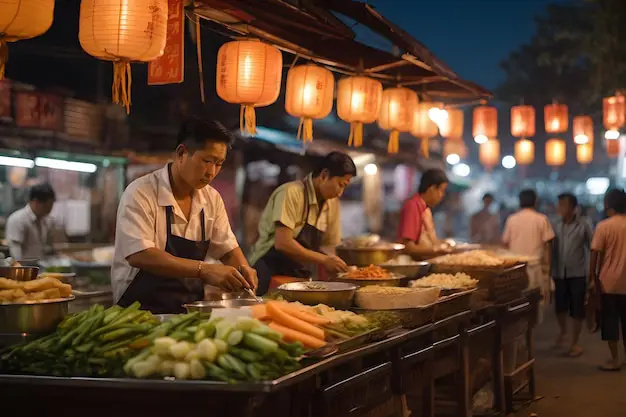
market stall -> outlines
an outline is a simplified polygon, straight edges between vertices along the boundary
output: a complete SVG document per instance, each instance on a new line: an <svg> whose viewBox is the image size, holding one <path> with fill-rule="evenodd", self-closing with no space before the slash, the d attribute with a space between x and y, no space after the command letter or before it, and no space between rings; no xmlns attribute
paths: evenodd
<svg viewBox="0 0 626 417"><path fill-rule="evenodd" d="M501 273L493 278L428 273L421 265L408 280L383 269L364 267L334 283L309 283L299 292L287 283L262 305L242 298L230 304L245 307L213 309L211 314L197 312L165 317L138 310L139 306L103 308L97 304L84 312L59 318L60 324L50 323L53 333L34 337L30 343L4 349L0 365L0 389L6 396L7 406L20 408L25 415L44 414L52 401L72 402L71 414L116 415L165 415L173 410L190 415L206 415L206 410L238 416L288 415L293 416L401 416L411 409L414 414L431 415L446 406L457 416L471 415L473 394L491 380L495 399L494 409L511 411L514 395L525 387L534 395L532 336L538 299L534 294L508 290L508 296L496 300L489 280L516 281L515 275ZM40 291L68 291L68 285L49 280L51 275L37 280L0 283L33 297ZM328 300L335 284L342 288L352 288L347 311L318 304L319 296ZM503 347L520 339L525 340L527 356L511 366L505 363ZM5 301L0 308L4 316L15 303ZM202 301L189 306L189 311L211 305ZM294 297L304 301L313 295L306 304L285 301ZM484 260L484 255L465 255L465 259ZM487 291L482 299L476 297L484 284ZM35 394L41 401L26 401Z"/></svg>

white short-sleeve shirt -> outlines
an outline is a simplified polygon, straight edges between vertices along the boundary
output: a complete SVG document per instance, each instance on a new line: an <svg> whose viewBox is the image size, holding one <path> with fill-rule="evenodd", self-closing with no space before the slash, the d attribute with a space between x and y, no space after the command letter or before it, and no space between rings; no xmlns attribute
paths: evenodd
<svg viewBox="0 0 626 417"><path fill-rule="evenodd" d="M14 212L8 217L5 228L5 233L9 246L12 258L19 258L15 260L36 259L40 259L44 257L49 241L52 224L51 219L47 217L40 220L40 226L37 225L37 217L29 205L26 206Z"/></svg>
<svg viewBox="0 0 626 417"><path fill-rule="evenodd" d="M508 246L509 250L517 254L543 258L545 244L553 239L555 235L549 219L544 214L540 213L533 209L526 208L519 211L508 218L505 225L503 236L503 242Z"/></svg>
<svg viewBox="0 0 626 417"><path fill-rule="evenodd" d="M125 258L152 247L164 250L166 246L167 232L166 206L173 206L172 227L171 234L190 240L199 242L202 238L200 213L204 215L205 229L205 238L211 241L206 260L219 259L239 246L230 226L222 197L213 187L207 186L195 192L192 199L190 216L188 220L180 209L172 193L167 166L161 169L133 181L123 193L117 214L115 241L115 252L111 275L114 302L118 301L139 271L137 268L132 268Z"/></svg>

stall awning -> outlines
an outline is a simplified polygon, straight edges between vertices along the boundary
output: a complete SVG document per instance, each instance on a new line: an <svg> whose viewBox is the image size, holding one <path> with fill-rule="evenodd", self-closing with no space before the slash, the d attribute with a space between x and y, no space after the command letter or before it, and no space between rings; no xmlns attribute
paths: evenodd
<svg viewBox="0 0 626 417"><path fill-rule="evenodd" d="M364 72L388 85L400 84L414 89L429 99L450 102L466 102L489 98L493 95L487 90L473 83L460 79L450 68L437 58L423 45L406 32L383 17L370 5L350 0L315 0L303 2L304 6L296 7L286 1L278 0L257 1L253 0L196 0L194 13L218 25L220 31L226 28L232 37L247 35L257 37L274 44L283 50L326 66L340 73L350 74ZM398 49L399 54L374 48L356 40L356 34L335 13L348 17L367 27L388 40Z"/></svg>

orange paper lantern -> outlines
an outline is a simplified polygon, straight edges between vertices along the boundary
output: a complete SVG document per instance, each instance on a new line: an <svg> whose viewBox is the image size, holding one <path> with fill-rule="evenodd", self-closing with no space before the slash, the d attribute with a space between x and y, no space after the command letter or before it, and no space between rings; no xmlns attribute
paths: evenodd
<svg viewBox="0 0 626 417"><path fill-rule="evenodd" d="M483 166L488 168L492 168L496 166L500 163L500 144L498 139L492 138L483 143L479 147L479 159Z"/></svg>
<svg viewBox="0 0 626 417"><path fill-rule="evenodd" d="M560 166L564 164L566 160L566 145L564 140L556 138L552 138L547 141L545 148L546 164L550 166Z"/></svg>
<svg viewBox="0 0 626 417"><path fill-rule="evenodd" d="M576 153L577 161L581 164L588 164L592 162L593 158L593 143L585 143L587 144L576 145Z"/></svg>
<svg viewBox="0 0 626 417"><path fill-rule="evenodd" d="M217 65L216 87L218 96L226 102L240 105L240 129L254 136L256 131L255 107L267 106L275 102L280 92L282 73L282 54L277 48L256 40L230 41L221 46L218 52Z"/></svg>
<svg viewBox="0 0 626 417"><path fill-rule="evenodd" d="M443 146L443 154L446 158L448 155L455 154L464 159L467 155L467 148L462 140L446 139Z"/></svg>
<svg viewBox="0 0 626 417"><path fill-rule="evenodd" d="M616 96L604 98L603 103L603 121L604 127L608 130L607 137L619 137L619 129L623 127L626 122L626 99L622 94L617 94Z"/></svg>
<svg viewBox="0 0 626 417"><path fill-rule="evenodd" d="M334 96L334 78L331 72L325 68L314 65L302 65L291 68L288 73L287 79L285 99L285 107L288 114L301 119L297 137L301 137L304 142L312 141L313 137L312 128L312 119L322 119L329 115L332 109Z"/></svg>
<svg viewBox="0 0 626 417"><path fill-rule="evenodd" d="M440 103L422 102L417 104L414 113L413 121L411 130L411 134L416 137L421 139L421 151L424 156L428 158L430 151L429 143L431 138L437 135L439 129L436 123L432 119L429 113L432 107L439 109Z"/></svg>
<svg viewBox="0 0 626 417"><path fill-rule="evenodd" d="M561 133L567 131L568 127L568 107L563 104L558 104L554 103L545 106L544 110L544 114L545 128L546 133Z"/></svg>
<svg viewBox="0 0 626 417"><path fill-rule="evenodd" d="M589 143L593 143L594 138L593 125L593 119L589 116L578 116L573 118L573 130L574 142L579 145L583 145Z"/></svg>
<svg viewBox="0 0 626 417"><path fill-rule="evenodd" d="M4 79L5 69L5 65L8 58L8 42L13 42L18 40L34 38L43 34L48 31L53 21L54 7L54 0L4 0L0 2L0 80Z"/></svg>
<svg viewBox="0 0 626 417"><path fill-rule="evenodd" d="M488 139L494 139L497 135L497 110L495 107L487 106L479 106L473 110L473 134L474 138L477 143L484 143Z"/></svg>
<svg viewBox="0 0 626 417"><path fill-rule="evenodd" d="M407 132L412 129L413 115L418 102L417 95L414 91L406 88L398 87L384 90L382 96L382 101L378 123L380 128L391 131L389 139L388 150L389 153L397 153L399 149L399 136L400 132Z"/></svg>
<svg viewBox="0 0 626 417"><path fill-rule="evenodd" d="M524 105L516 106L511 108L511 133L513 137L526 138L534 136L536 131L535 110L532 106Z"/></svg>
<svg viewBox="0 0 626 417"><path fill-rule="evenodd" d="M522 165L529 165L534 162L535 152L535 146L533 142L527 139L521 139L516 141L514 147L514 154L517 164Z"/></svg>
<svg viewBox="0 0 626 417"><path fill-rule="evenodd" d="M362 146L363 130L363 124L376 122L380 110L383 88L380 82L371 78L359 76L345 78L339 81L338 85L337 102L337 112L339 118L351 124L350 129L349 145L357 147Z"/></svg>
<svg viewBox="0 0 626 417"><path fill-rule="evenodd" d="M619 156L620 154L621 140L617 139L618 140L607 140L605 141L607 154L610 158L615 158Z"/></svg>
<svg viewBox="0 0 626 417"><path fill-rule="evenodd" d="M168 13L168 0L136 0L132 1L108 0L82 0L80 6L79 31L79 40L82 48L89 54L97 58L113 62L114 68L114 76L112 88L112 94L113 102L121 104L129 114L131 102L131 85L132 81L130 63L134 61L149 62L163 55L166 42Z"/></svg>
<svg viewBox="0 0 626 417"><path fill-rule="evenodd" d="M448 139L452 139L459 140L462 138L463 132L464 115L463 111L458 109L448 108L447 111L448 117L442 121L439 127L440 132L441 136Z"/></svg>

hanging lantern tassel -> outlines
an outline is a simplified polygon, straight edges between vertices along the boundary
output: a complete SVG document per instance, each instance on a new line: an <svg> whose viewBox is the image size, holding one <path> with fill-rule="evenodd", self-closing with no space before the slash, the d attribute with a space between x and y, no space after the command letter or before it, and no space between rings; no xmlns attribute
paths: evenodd
<svg viewBox="0 0 626 417"><path fill-rule="evenodd" d="M6 64L8 61L8 44L5 40L0 40L0 80L3 80L5 77L5 68Z"/></svg>
<svg viewBox="0 0 626 417"><path fill-rule="evenodd" d="M429 158L429 138L423 138L421 141L420 146L422 155L426 158Z"/></svg>
<svg viewBox="0 0 626 417"><path fill-rule="evenodd" d="M297 138L302 140L304 143L313 141L313 135L312 130L313 132L312 118L306 117L301 118L297 134Z"/></svg>
<svg viewBox="0 0 626 417"><path fill-rule="evenodd" d="M363 142L363 123L359 122L354 122L350 124L350 134L348 144L350 146L357 147L361 147Z"/></svg>
<svg viewBox="0 0 626 417"><path fill-rule="evenodd" d="M240 129L242 133L246 133L252 136L256 136L256 118L255 109L253 105L241 105L240 112Z"/></svg>
<svg viewBox="0 0 626 417"><path fill-rule="evenodd" d="M130 62L126 61L113 61L114 68L112 90L112 99L113 103L119 104L126 109L126 113L130 114L131 98L131 94L132 78Z"/></svg>
<svg viewBox="0 0 626 417"><path fill-rule="evenodd" d="M388 153L393 154L394 154L398 153L399 149L399 140L400 132L397 130L392 130L389 137L388 148Z"/></svg>

